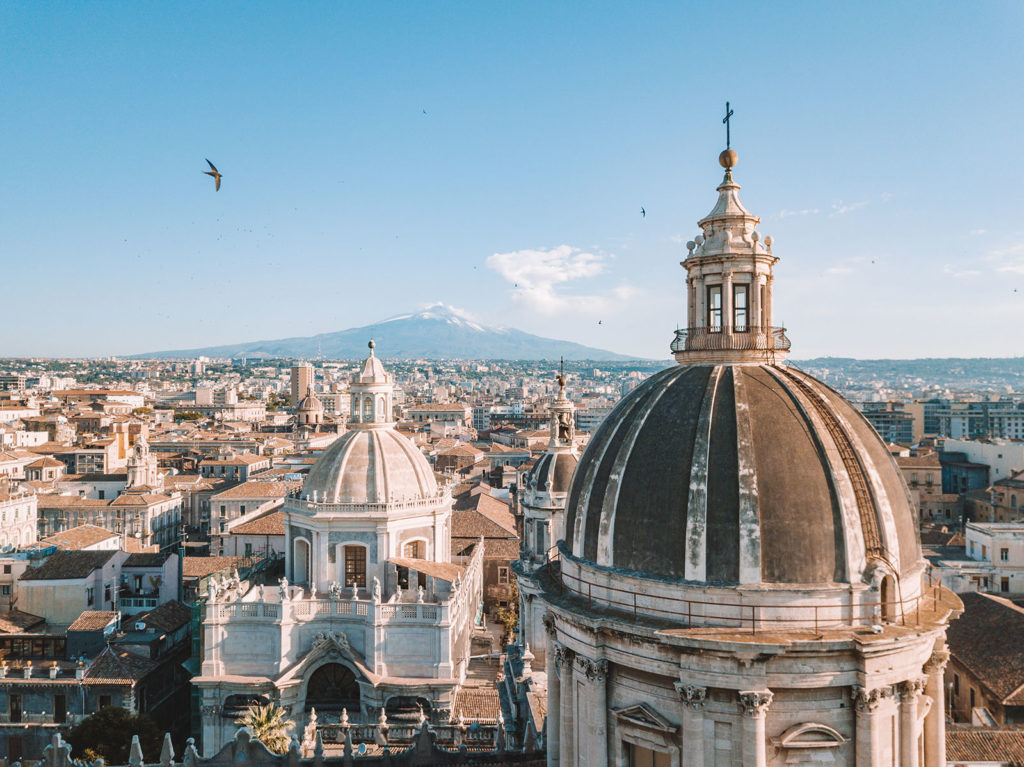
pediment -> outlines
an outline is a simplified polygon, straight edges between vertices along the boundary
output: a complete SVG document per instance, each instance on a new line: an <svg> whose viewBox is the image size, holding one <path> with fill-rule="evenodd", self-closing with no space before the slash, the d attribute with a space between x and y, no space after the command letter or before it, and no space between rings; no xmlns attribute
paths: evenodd
<svg viewBox="0 0 1024 767"><path fill-rule="evenodd" d="M310 650L295 664L284 672L274 680L278 687L286 685L293 680L300 679L309 672L326 662L337 661L347 662L360 675L372 684L376 683L376 677L367 666L365 659L351 646L343 632L319 632L314 638Z"/></svg>
<svg viewBox="0 0 1024 767"><path fill-rule="evenodd" d="M639 704L614 711L616 718L623 723L668 734L676 733L678 726L673 724L651 708L644 704Z"/></svg>
<svg viewBox="0 0 1024 767"><path fill-rule="evenodd" d="M772 739L774 745L781 748L795 749L802 748L836 748L848 740L834 729L826 725L818 723L803 723L789 728L779 736Z"/></svg>

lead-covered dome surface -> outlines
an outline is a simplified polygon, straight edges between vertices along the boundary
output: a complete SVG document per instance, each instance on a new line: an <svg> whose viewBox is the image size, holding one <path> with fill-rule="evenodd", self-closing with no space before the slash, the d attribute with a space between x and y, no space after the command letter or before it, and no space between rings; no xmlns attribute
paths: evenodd
<svg viewBox="0 0 1024 767"><path fill-rule="evenodd" d="M421 499L437 495L438 487L432 469L424 456L408 439L392 428L350 430L327 448L311 470L303 485L302 493L322 503L362 504Z"/></svg>
<svg viewBox="0 0 1024 767"><path fill-rule="evenodd" d="M538 492L559 493L567 493L578 462L577 455L567 450L555 452L546 452L540 457L530 473L527 485Z"/></svg>
<svg viewBox="0 0 1024 767"><path fill-rule="evenodd" d="M892 456L869 423L842 396L816 379L792 368L772 365L679 365L656 374L621 401L596 432L580 460L567 501L566 541L572 555L597 564L659 577L720 584L824 584L864 582L879 563L900 574L922 564L915 515L909 494Z"/></svg>

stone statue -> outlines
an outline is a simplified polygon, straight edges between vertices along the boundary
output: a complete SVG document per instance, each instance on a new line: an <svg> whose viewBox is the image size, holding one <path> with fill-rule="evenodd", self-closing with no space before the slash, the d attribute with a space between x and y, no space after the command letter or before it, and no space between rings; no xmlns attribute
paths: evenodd
<svg viewBox="0 0 1024 767"><path fill-rule="evenodd" d="M373 592L372 590L373 597L373 601L377 603L381 602L381 585L379 579L375 576L373 576Z"/></svg>
<svg viewBox="0 0 1024 767"><path fill-rule="evenodd" d="M351 599L358 602L358 589L357 585L355 581L350 584L351 592Z"/></svg>
<svg viewBox="0 0 1024 767"><path fill-rule="evenodd" d="M264 586L261 582L258 586L258 597L260 602L263 602L265 598L264 591Z"/></svg>
<svg viewBox="0 0 1024 767"><path fill-rule="evenodd" d="M417 603L422 604L425 600L425 588L421 585L417 587Z"/></svg>
<svg viewBox="0 0 1024 767"><path fill-rule="evenodd" d="M283 577L280 582L281 597L281 601L285 602L289 601L289 584L287 578Z"/></svg>
<svg viewBox="0 0 1024 767"><path fill-rule="evenodd" d="M211 577L208 581L207 587L208 597L208 602L212 604L216 602L217 590L217 586L215 580Z"/></svg>

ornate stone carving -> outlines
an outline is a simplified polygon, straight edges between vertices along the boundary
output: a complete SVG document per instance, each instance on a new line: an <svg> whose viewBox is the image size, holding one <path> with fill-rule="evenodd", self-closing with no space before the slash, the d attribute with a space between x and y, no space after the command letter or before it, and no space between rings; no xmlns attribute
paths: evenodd
<svg viewBox="0 0 1024 767"><path fill-rule="evenodd" d="M772 702L774 695L771 690L766 690L756 691L740 691L738 694L740 707L744 715L754 717L759 716L763 716Z"/></svg>
<svg viewBox="0 0 1024 767"><path fill-rule="evenodd" d="M950 656L949 652L945 650L941 650L933 653L929 659L925 663L923 667L923 672L930 675L943 670L947 664Z"/></svg>
<svg viewBox="0 0 1024 767"><path fill-rule="evenodd" d="M201 708L201 713L203 718L210 718L218 716L221 712L221 705L203 705Z"/></svg>
<svg viewBox="0 0 1024 767"><path fill-rule="evenodd" d="M558 645L555 651L555 656L556 664L561 667L570 667L572 666L575 655L574 651L562 645Z"/></svg>
<svg viewBox="0 0 1024 767"><path fill-rule="evenodd" d="M331 633L327 632L318 632L314 637L312 645L313 648L319 648L329 644L334 643L344 651L350 651L350 645L346 635L342 632Z"/></svg>
<svg viewBox="0 0 1024 767"><path fill-rule="evenodd" d="M545 613L542 620L546 633L551 637L555 637L557 634L557 628L554 616L550 613Z"/></svg>
<svg viewBox="0 0 1024 767"><path fill-rule="evenodd" d="M901 702L909 703L917 699L918 695L923 692L927 681L926 677L921 679L907 680L896 685L895 690L898 694Z"/></svg>
<svg viewBox="0 0 1024 767"><path fill-rule="evenodd" d="M584 673L588 680L595 681L603 681L607 675L608 665L607 661L603 659L597 660L591 660L583 656L576 655L576 663L579 669Z"/></svg>
<svg viewBox="0 0 1024 767"><path fill-rule="evenodd" d="M892 696L893 692L892 687L881 687L868 690L868 689L856 685L853 689L853 699L857 711L861 713L867 713L874 712L879 706L884 698Z"/></svg>
<svg viewBox="0 0 1024 767"><path fill-rule="evenodd" d="M680 699L685 705L694 709L699 709L703 708L707 695L707 688L700 686L676 681L674 685Z"/></svg>

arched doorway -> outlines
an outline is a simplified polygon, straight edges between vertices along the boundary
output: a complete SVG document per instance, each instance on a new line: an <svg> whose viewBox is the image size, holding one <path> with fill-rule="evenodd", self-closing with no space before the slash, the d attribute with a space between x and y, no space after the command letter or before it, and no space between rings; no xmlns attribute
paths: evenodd
<svg viewBox="0 0 1024 767"><path fill-rule="evenodd" d="M881 599L881 611L883 619L888 622L896 621L898 614L898 604L895 584L895 580L892 575L887 574L882 578L880 591Z"/></svg>
<svg viewBox="0 0 1024 767"><path fill-rule="evenodd" d="M303 539L298 539L294 542L292 574L294 583L304 585L309 583L310 576L309 572L310 566L310 546L309 542Z"/></svg>
<svg viewBox="0 0 1024 767"><path fill-rule="evenodd" d="M331 663L320 667L311 676L306 687L305 706L307 710L314 706L318 711L339 711L345 707L350 711L358 711L360 704L360 691L354 672L348 667L339 663Z"/></svg>

